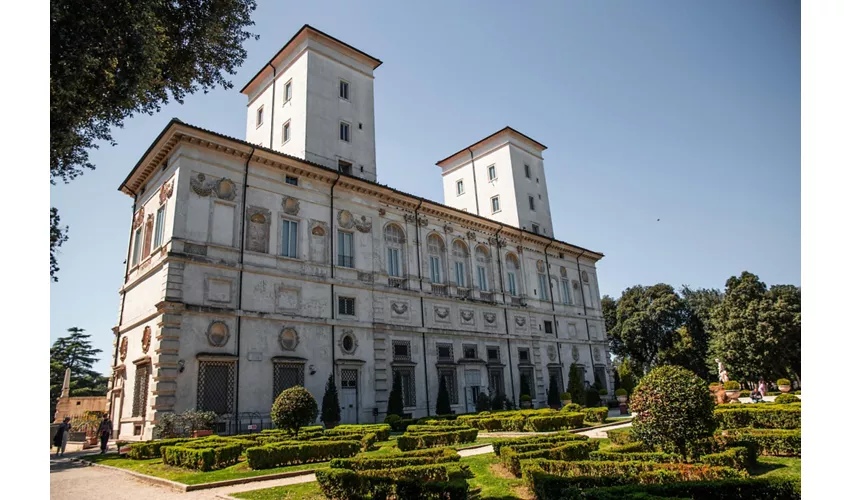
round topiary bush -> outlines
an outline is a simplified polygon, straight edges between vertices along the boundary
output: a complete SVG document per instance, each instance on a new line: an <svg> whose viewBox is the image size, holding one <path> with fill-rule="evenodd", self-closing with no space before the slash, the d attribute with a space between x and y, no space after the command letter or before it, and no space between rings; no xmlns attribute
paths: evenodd
<svg viewBox="0 0 850 500"><path fill-rule="evenodd" d="M563 401L570 401L571 399L571 394L568 392L562 392L560 395L560 399Z"/></svg>
<svg viewBox="0 0 850 500"><path fill-rule="evenodd" d="M630 411L635 415L632 428L634 436L639 440L649 445L659 445L666 451L685 455L689 444L712 435L716 425L713 412L715 407L705 381L690 371L678 366L663 366L653 370L641 380L631 397Z"/></svg>
<svg viewBox="0 0 850 500"><path fill-rule="evenodd" d="M741 389L740 383L736 381L732 380L731 380L729 381L728 381L723 384L723 388L726 390L735 391L737 391Z"/></svg>
<svg viewBox="0 0 850 500"><path fill-rule="evenodd" d="M784 378L776 380L777 386L790 386L791 384L790 380Z"/></svg>
<svg viewBox="0 0 850 500"><path fill-rule="evenodd" d="M284 391L279 395L273 404L271 410L271 419L275 426L280 429L285 429L297 435L300 428L310 424L316 420L318 413L318 406L316 401L312 395L303 386L295 386Z"/></svg>
<svg viewBox="0 0 850 500"><path fill-rule="evenodd" d="M790 394L782 394L775 397L774 403L778 404L799 403L801 402L800 398L794 395Z"/></svg>
<svg viewBox="0 0 850 500"><path fill-rule="evenodd" d="M627 391L625 389L621 388L615 391L615 396L619 396L618 397L627 395Z"/></svg>

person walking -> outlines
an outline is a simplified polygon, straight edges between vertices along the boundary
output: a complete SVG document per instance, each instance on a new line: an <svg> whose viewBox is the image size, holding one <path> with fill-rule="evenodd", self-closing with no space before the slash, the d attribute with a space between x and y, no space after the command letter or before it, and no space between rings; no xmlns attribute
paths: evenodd
<svg viewBox="0 0 850 500"><path fill-rule="evenodd" d="M758 386L758 390L763 398L765 396L767 392L767 388L764 379L760 379Z"/></svg>
<svg viewBox="0 0 850 500"><path fill-rule="evenodd" d="M98 429L98 434L100 441L101 454L105 454L108 446L108 441L111 436L112 430L112 423L107 414L105 414L101 423Z"/></svg>
<svg viewBox="0 0 850 500"><path fill-rule="evenodd" d="M61 457L64 456L64 452L68 441L71 428L70 421L70 417L65 417L63 421L60 425L54 438L53 443L57 450L57 457Z"/></svg>

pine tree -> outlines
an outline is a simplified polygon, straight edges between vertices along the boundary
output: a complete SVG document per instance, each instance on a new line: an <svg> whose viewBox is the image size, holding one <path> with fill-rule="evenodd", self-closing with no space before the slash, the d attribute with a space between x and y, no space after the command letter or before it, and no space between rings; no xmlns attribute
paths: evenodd
<svg viewBox="0 0 850 500"><path fill-rule="evenodd" d="M547 397L547 401L550 407L556 409L560 408L560 396L558 383L556 378L554 374L550 374L549 387Z"/></svg>
<svg viewBox="0 0 850 500"><path fill-rule="evenodd" d="M107 388L107 378L91 368L98 360L97 354L102 353L100 349L93 348L89 339L91 335L85 333L84 329L73 327L67 330L71 335L58 338L50 349L50 419L53 420L57 401L61 393L66 368L71 368L71 379L70 396L104 396Z"/></svg>
<svg viewBox="0 0 850 500"><path fill-rule="evenodd" d="M333 375L330 375L326 384L325 392L323 397L322 406L321 420L326 426L338 424L341 420L341 411L339 401L338 392L335 384Z"/></svg>
<svg viewBox="0 0 850 500"><path fill-rule="evenodd" d="M444 376L440 378L438 393L436 403L436 415L446 415L451 414L451 404Z"/></svg>
<svg viewBox="0 0 850 500"><path fill-rule="evenodd" d="M584 405L585 403L585 398L584 381L581 377L580 372L577 365L574 363L570 366L568 386L568 392L570 393L572 402L577 404Z"/></svg>
<svg viewBox="0 0 850 500"><path fill-rule="evenodd" d="M403 411L404 403L402 393L400 373L396 372L394 376L392 389L390 393L387 408L387 415L396 415L400 417L403 415Z"/></svg>

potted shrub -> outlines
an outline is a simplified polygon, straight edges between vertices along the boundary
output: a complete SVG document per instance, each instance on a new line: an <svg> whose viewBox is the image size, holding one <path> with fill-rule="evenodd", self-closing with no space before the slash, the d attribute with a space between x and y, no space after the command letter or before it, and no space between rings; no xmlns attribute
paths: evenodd
<svg viewBox="0 0 850 500"><path fill-rule="evenodd" d="M778 380L777 381L777 385L779 389L782 393L789 393L791 389L791 384L790 380L783 378Z"/></svg>
<svg viewBox="0 0 850 500"><path fill-rule="evenodd" d="M607 389L603 389L605 388L601 389L600 389L598 393L600 397L600 399L604 401L605 399L606 401L608 393Z"/></svg>
<svg viewBox="0 0 850 500"><path fill-rule="evenodd" d="M737 401L740 396L740 392L741 386L737 381L731 380L723 384L723 388L725 389L725 393L726 397L732 401Z"/></svg>
<svg viewBox="0 0 850 500"><path fill-rule="evenodd" d="M520 398L521 404L521 408L526 409L528 409L532 408L532 400L531 396L527 394L523 394Z"/></svg>
<svg viewBox="0 0 850 500"><path fill-rule="evenodd" d="M627 392L625 389L621 388L615 391L615 396L616 396L619 403L626 403L628 398Z"/></svg>
<svg viewBox="0 0 850 500"><path fill-rule="evenodd" d="M563 407L572 403L571 398L571 394L568 392L562 392L560 395L561 402Z"/></svg>

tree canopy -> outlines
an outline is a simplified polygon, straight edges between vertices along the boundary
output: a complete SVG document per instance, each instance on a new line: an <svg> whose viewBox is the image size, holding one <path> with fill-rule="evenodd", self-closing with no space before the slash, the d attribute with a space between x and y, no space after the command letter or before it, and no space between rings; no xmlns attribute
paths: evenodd
<svg viewBox="0 0 850 500"><path fill-rule="evenodd" d="M50 163L51 185L60 180L66 183L93 167L87 152L101 143L115 144L110 130L123 125L124 120L138 113L153 114L172 99L182 104L185 97L200 90L205 93L217 86L232 88L226 75L233 75L247 55L241 43L255 36L245 29L254 24L250 17L256 6L256 0L191 0L118 2L102 0L51 0L50 101ZM51 277L56 279L55 241L63 242L68 228L61 228L55 210L51 208Z"/></svg>
<svg viewBox="0 0 850 500"><path fill-rule="evenodd" d="M103 351L93 348L90 339L91 335L85 333L84 329L73 327L68 329L69 335L58 338L50 349L50 400L51 422L55 413L57 400L60 397L66 369L71 368L71 375L70 396L104 396L107 389L107 377L92 369L93 364L98 361L98 354Z"/></svg>

